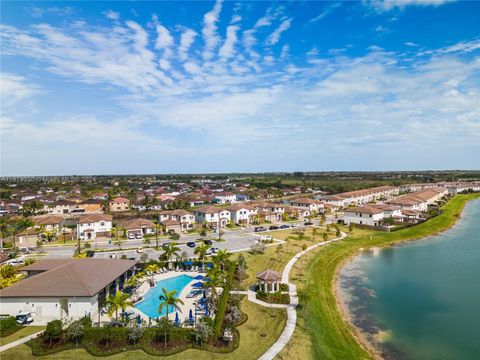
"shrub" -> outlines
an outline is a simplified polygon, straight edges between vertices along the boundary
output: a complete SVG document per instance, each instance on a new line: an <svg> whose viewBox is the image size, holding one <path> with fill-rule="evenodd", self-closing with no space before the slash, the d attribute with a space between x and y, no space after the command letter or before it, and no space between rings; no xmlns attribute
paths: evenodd
<svg viewBox="0 0 480 360"><path fill-rule="evenodd" d="M85 334L84 329L85 328L79 320L72 323L67 327L66 332L67 337L70 341L74 341L77 347L78 347L78 343L79 341L84 335Z"/></svg>
<svg viewBox="0 0 480 360"><path fill-rule="evenodd" d="M44 333L44 335L45 339L49 341L50 345L51 345L53 341L56 341L60 339L63 333L63 325L61 320L55 320L48 322Z"/></svg>
<svg viewBox="0 0 480 360"><path fill-rule="evenodd" d="M83 328L91 328L92 326L92 321L90 317L86 316L85 316L78 320L81 325L85 327Z"/></svg>
<svg viewBox="0 0 480 360"><path fill-rule="evenodd" d="M3 337L7 336L13 333L21 328L17 323L15 317L11 316L7 317L7 318L0 320L0 336Z"/></svg>
<svg viewBox="0 0 480 360"><path fill-rule="evenodd" d="M195 326L194 332L194 336L197 342L199 342L201 347L203 347L203 343L207 342L213 334L213 330L211 326L205 322L203 321L198 321Z"/></svg>
<svg viewBox="0 0 480 360"><path fill-rule="evenodd" d="M143 328L138 325L134 325L130 327L129 327L127 331L127 335L129 340L132 342L133 342L133 346L135 347L137 341L143 337L144 332Z"/></svg>

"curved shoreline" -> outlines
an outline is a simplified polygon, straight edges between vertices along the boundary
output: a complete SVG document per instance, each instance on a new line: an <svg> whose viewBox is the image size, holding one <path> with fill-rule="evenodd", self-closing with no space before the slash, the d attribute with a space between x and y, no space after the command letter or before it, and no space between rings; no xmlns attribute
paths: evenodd
<svg viewBox="0 0 480 360"><path fill-rule="evenodd" d="M332 287L334 298L335 298L336 308L342 319L348 327L352 335L360 346L367 351L373 359L378 360L383 359L380 348L378 344L369 340L366 332L365 332L353 323L353 317L350 309L343 296L340 292L340 288L339 279L341 271L357 257L361 254L360 247L351 255L347 257L339 263L335 270ZM426 235L416 238L394 240L390 241L367 248L369 249L390 247L422 240L427 240L429 237L441 234L449 230L456 225L461 218L466 204L473 200L479 199L479 195L473 196L475 197L465 199L459 210L460 212L453 222L446 227L438 230Z"/></svg>

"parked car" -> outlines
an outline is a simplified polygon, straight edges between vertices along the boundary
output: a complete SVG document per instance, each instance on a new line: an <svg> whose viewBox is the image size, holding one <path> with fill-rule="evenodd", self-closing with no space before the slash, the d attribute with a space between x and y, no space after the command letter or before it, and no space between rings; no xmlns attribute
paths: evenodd
<svg viewBox="0 0 480 360"><path fill-rule="evenodd" d="M11 259L7 261L7 264L10 265L23 265L24 263L24 259L22 258L13 258L15 259Z"/></svg>
<svg viewBox="0 0 480 360"><path fill-rule="evenodd" d="M26 325L30 324L34 321L32 316L30 312L23 312L17 315L16 316L16 322L20 325Z"/></svg>
<svg viewBox="0 0 480 360"><path fill-rule="evenodd" d="M273 237L270 235L262 235L261 237L260 235L260 240L263 241L269 241L273 240Z"/></svg>
<svg viewBox="0 0 480 360"><path fill-rule="evenodd" d="M136 239L142 239L143 238L143 234L139 233L136 233L135 236Z"/></svg>
<svg viewBox="0 0 480 360"><path fill-rule="evenodd" d="M187 242L186 245L191 248L194 248L196 246L195 242Z"/></svg>
<svg viewBox="0 0 480 360"><path fill-rule="evenodd" d="M254 230L255 232L259 232L266 231L268 230L264 227L255 227Z"/></svg>
<svg viewBox="0 0 480 360"><path fill-rule="evenodd" d="M219 250L218 248L214 247L213 247L209 250L211 250L212 254L217 254Z"/></svg>
<svg viewBox="0 0 480 360"><path fill-rule="evenodd" d="M290 226L286 224L284 224L280 226L280 229L285 229L290 228Z"/></svg>
<svg viewBox="0 0 480 360"><path fill-rule="evenodd" d="M128 237L129 240L131 240L135 239L135 234L131 233L129 233L127 237Z"/></svg>
<svg viewBox="0 0 480 360"><path fill-rule="evenodd" d="M269 228L269 230L275 230L279 229L279 226L275 225L271 225Z"/></svg>
<svg viewBox="0 0 480 360"><path fill-rule="evenodd" d="M206 250L205 255L207 255L208 256L213 254L212 249L213 248L210 248Z"/></svg>
<svg viewBox="0 0 480 360"><path fill-rule="evenodd" d="M207 239L202 241L204 242L204 244L208 245L212 245L212 241Z"/></svg>
<svg viewBox="0 0 480 360"><path fill-rule="evenodd" d="M171 244L169 243L163 243L162 245L162 249L166 250L169 246Z"/></svg>
<svg viewBox="0 0 480 360"><path fill-rule="evenodd" d="M303 224L308 225L313 225L313 222L309 221L307 221Z"/></svg>

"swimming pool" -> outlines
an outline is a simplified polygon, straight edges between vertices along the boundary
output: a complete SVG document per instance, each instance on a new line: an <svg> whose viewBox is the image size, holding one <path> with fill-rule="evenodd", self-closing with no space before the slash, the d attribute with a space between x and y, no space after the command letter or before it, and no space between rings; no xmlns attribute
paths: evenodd
<svg viewBox="0 0 480 360"><path fill-rule="evenodd" d="M143 300L135 305L135 307L146 315L151 318L156 318L167 313L166 308L162 309L162 313L160 315L158 312L158 308L160 304L159 296L163 294L162 288L164 288L168 291L177 290L177 297L178 297L187 284L193 280L193 277L184 274L170 278L157 281L156 286L149 289L144 296ZM175 312L170 308L169 309L169 313Z"/></svg>

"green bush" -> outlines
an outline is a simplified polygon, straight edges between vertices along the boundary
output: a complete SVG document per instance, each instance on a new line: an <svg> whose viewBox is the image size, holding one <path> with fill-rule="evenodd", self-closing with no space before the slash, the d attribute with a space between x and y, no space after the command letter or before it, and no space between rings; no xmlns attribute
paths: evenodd
<svg viewBox="0 0 480 360"><path fill-rule="evenodd" d="M50 345L51 345L53 341L57 341L60 340L63 334L63 325L61 320L55 320L48 322L44 333L44 335L45 339L49 341Z"/></svg>
<svg viewBox="0 0 480 360"><path fill-rule="evenodd" d="M22 327L17 324L15 317L11 316L7 317L7 318L0 320L0 337L3 337L8 336L19 330Z"/></svg>

